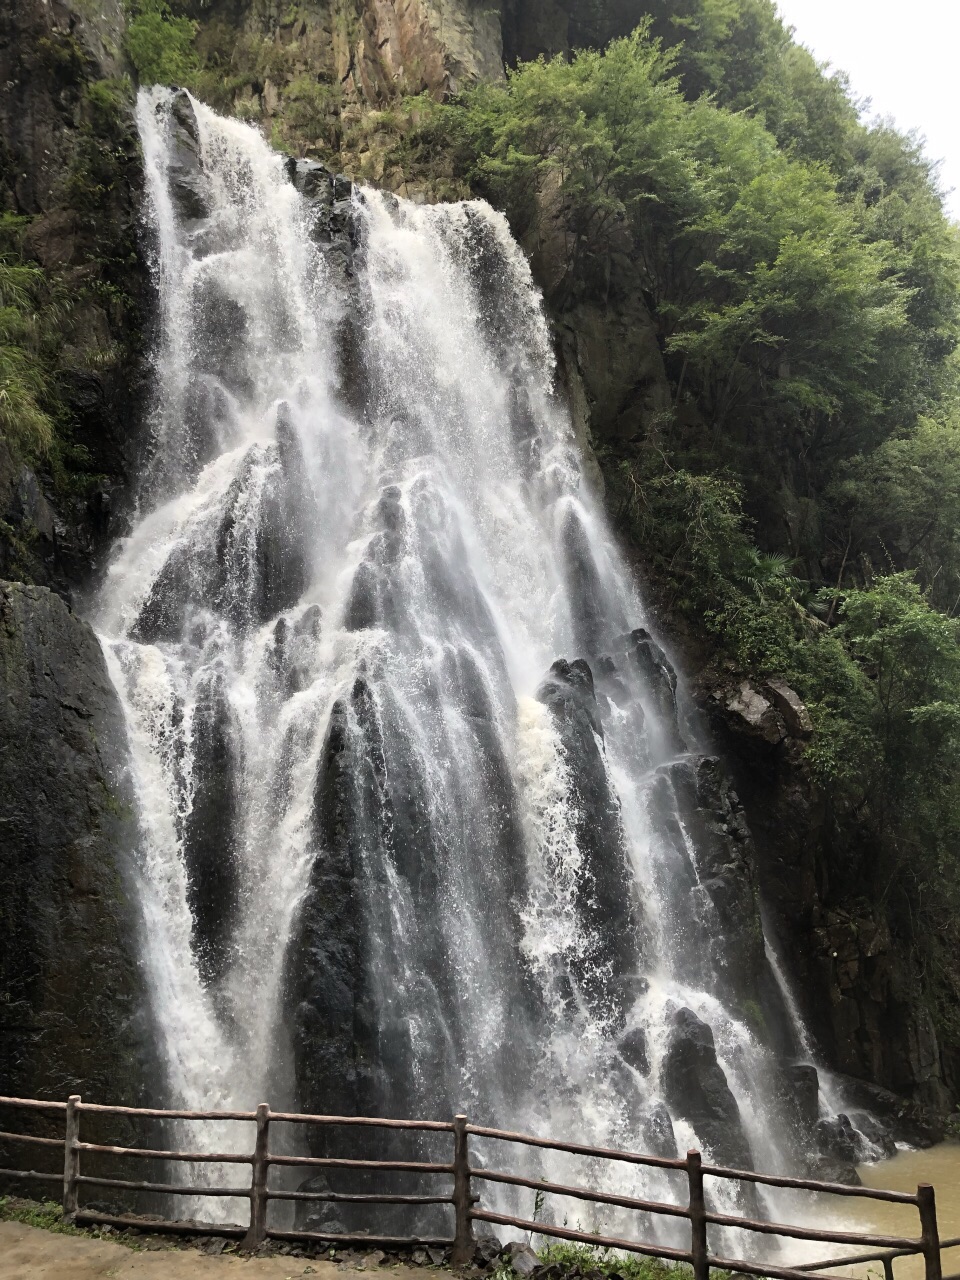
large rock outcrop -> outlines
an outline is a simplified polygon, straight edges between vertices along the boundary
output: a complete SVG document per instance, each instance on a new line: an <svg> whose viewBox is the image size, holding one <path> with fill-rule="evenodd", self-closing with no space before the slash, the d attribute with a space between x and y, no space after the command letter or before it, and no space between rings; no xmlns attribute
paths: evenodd
<svg viewBox="0 0 960 1280"><path fill-rule="evenodd" d="M138 917L130 863L136 836L135 821L123 778L125 734L120 710L95 634L49 589L0 582L0 795L0 880L0 1088L4 1094L61 1099L76 1091L91 1101L136 1104L152 1074L148 1006L139 964Z"/></svg>
<svg viewBox="0 0 960 1280"><path fill-rule="evenodd" d="M674 1014L673 1027L661 1070L661 1087L672 1115L680 1117L691 1123L709 1153L723 1152L725 1163L737 1168L752 1168L750 1149L743 1131L739 1108L717 1056L712 1029L690 1009L681 1008Z"/></svg>
<svg viewBox="0 0 960 1280"><path fill-rule="evenodd" d="M803 745L811 730L807 712L795 693L781 681L730 680L709 675L701 683L702 700L745 806L754 838L756 873L770 928L782 953L804 1019L826 1061L863 1086L879 1086L863 1104L912 1137L935 1136L949 1107L948 1082L933 1021L924 998L922 978L908 934L892 917L889 904L865 898L863 885L846 870L859 859L837 845L836 822L804 759Z"/></svg>
<svg viewBox="0 0 960 1280"><path fill-rule="evenodd" d="M369 825L365 802L373 804L380 788L372 770L364 761L351 734L351 706L344 699L333 707L319 770L314 819L315 850L308 892L300 913L298 930L290 949L287 989L300 1103L307 1110L346 1114L359 1113L371 1083L364 1079L364 1060L370 1067L370 1048L364 1030L366 952L354 830ZM350 699L355 716L368 712L369 692L365 683L357 680Z"/></svg>

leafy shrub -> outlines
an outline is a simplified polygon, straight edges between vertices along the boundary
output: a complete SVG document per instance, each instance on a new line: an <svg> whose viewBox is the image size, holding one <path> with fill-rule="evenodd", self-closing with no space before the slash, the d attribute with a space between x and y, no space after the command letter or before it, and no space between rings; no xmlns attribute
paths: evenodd
<svg viewBox="0 0 960 1280"><path fill-rule="evenodd" d="M141 83L146 85L159 84L177 86L184 84L199 68L199 59L194 46L198 25L195 21L184 16L175 16L166 0L136 0L126 31L125 46Z"/></svg>

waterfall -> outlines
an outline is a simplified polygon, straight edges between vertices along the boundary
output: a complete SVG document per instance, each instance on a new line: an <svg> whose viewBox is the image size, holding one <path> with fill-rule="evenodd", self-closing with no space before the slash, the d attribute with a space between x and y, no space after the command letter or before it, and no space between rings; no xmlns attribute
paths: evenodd
<svg viewBox="0 0 960 1280"><path fill-rule="evenodd" d="M653 631L595 496L586 485L568 411L556 385L551 336L529 268L503 217L481 201L426 207L363 189L275 153L254 129L169 90L149 91L138 101L160 314L151 450L129 535L117 546L97 602L96 623L126 715L140 824L138 859L145 953L170 1101L189 1108L275 1106L441 1118L463 1110L477 1121L669 1155L696 1145L721 1162L788 1170L797 1140L778 1058L764 1031L767 969L743 816L721 768L677 709L682 685ZM665 1173L599 1168L590 1175L605 1186L672 1194ZM539 1166L569 1182L585 1177L572 1158L557 1156ZM715 1198L732 1209L738 1193L724 1183ZM588 1206L576 1210L583 1225L601 1221Z"/></svg>

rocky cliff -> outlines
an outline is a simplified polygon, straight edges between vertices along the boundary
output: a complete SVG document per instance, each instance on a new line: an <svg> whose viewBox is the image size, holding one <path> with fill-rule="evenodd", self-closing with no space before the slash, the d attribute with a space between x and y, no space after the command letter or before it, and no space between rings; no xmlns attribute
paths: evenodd
<svg viewBox="0 0 960 1280"><path fill-rule="evenodd" d="M757 867L768 929L780 950L804 1019L828 1064L855 1081L848 1086L860 1103L904 1123L919 1137L937 1135L957 1086L956 1063L942 1055L910 934L892 903L873 900L844 871L844 851L832 817L806 766L802 748L812 731L805 707L782 682L724 681L708 674L701 686L701 699L746 806L758 853Z"/></svg>
<svg viewBox="0 0 960 1280"><path fill-rule="evenodd" d="M54 345L63 450L52 462L21 457L0 439L0 569L8 577L50 586L67 596L86 579L121 526L125 485L137 462L137 426L145 416L150 290L138 225L140 173L123 39L126 17L117 0L93 9L79 2L25 0L0 12L0 206L22 220L21 247L70 300ZM146 1038L123 861L129 815L116 785L123 734L94 637L55 595L14 583L3 588L0 639L8 697L0 715L8 918L1 1016L9 1019L1 1071L4 1090L61 1094L74 1087L120 1100L137 1095ZM513 61L604 43L633 29L648 7L638 0L315 0L291 5L274 0L212 0L185 9L198 21L196 91L217 107L261 124L278 145L416 198L464 190L441 155L427 177L405 166L398 146L397 104L421 93L442 99L475 80L499 78ZM941 1058L910 943L883 906L866 902L833 871L830 820L804 766L802 745L809 729L789 690L727 684L712 676L701 681L701 700L734 773L757 850L749 857L806 1014L826 1057L845 1073L891 1092L872 1095L894 1112L903 1098L941 1116L959 1081ZM585 446L603 449L655 426L672 401L659 336L625 254L610 261L604 290L570 290L563 238L548 215L524 240L554 318L560 368ZM684 783L704 791L704 821L728 828L743 823L740 805L708 773ZM719 859L715 871L731 911L754 892L752 871ZM351 872L334 866L313 887L318 902ZM355 1031L343 1014L344 1044ZM696 644L685 646L696 669Z"/></svg>
<svg viewBox="0 0 960 1280"><path fill-rule="evenodd" d="M150 1054L149 1015L138 960L136 901L130 855L135 839L133 808L123 782L125 733L120 709L95 634L53 593L45 588L0 582L0 667L4 692L0 705L0 872L4 887L0 916L0 1075L4 1094L60 1098L79 1091L90 1101L135 1104L155 1077Z"/></svg>
<svg viewBox="0 0 960 1280"><path fill-rule="evenodd" d="M25 456L8 440L0 439L0 574L50 585L65 594L85 578L118 525L114 518L132 455L132 423L142 416L145 329L150 308L149 277L142 258L139 219L140 159L132 113L133 94L122 52L124 14L118 0L97 7L28 0L4 7L0 17L0 251L3 260L35 263L44 271L45 291L39 321L43 363L49 375L48 408L57 432L48 452Z"/></svg>

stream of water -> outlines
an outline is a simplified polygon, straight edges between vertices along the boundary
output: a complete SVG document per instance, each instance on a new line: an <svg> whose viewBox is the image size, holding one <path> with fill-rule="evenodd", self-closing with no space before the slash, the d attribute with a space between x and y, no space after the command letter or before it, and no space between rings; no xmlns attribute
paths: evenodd
<svg viewBox="0 0 960 1280"><path fill-rule="evenodd" d="M141 93L139 111L161 313L151 454L130 534L117 546L96 609L96 622L126 717L140 820L139 870L145 953L171 1103L192 1107L253 1107L260 1101L440 1117L464 1110L477 1120L632 1149L703 1150L718 1161L786 1171L797 1159L780 1058L804 1046L767 1043L757 1001L779 999L761 944L750 961L752 890L737 882L738 821L715 797L724 795L668 658L650 635L643 606L584 476L567 409L557 391L550 333L526 262L502 217L482 202L419 207L367 190L316 197L327 178L307 165L294 170L250 127L166 90ZM667 1177L591 1170L596 1186L673 1196ZM559 1156L542 1166L565 1182L587 1175ZM241 1141L206 1129L190 1142ZM331 241L330 216L350 230ZM736 1208L732 1184L717 1197ZM711 1098L693 1096L709 1077Z"/></svg>

